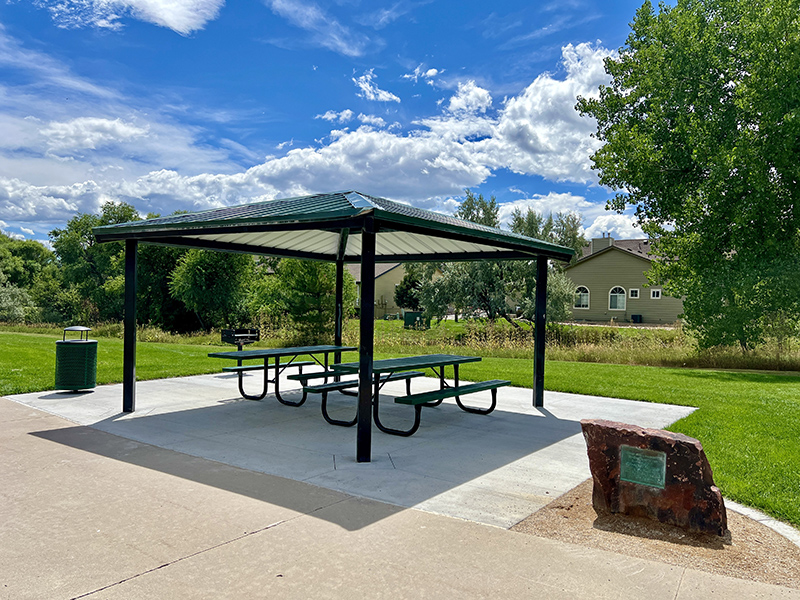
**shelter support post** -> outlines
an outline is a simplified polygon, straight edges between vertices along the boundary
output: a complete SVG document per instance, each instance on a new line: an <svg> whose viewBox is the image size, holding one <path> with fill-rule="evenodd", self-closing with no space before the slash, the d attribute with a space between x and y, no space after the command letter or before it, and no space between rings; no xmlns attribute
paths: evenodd
<svg viewBox="0 0 800 600"><path fill-rule="evenodd" d="M370 216L365 218L362 230L361 281L359 362L359 382L356 462L371 462L371 451L373 376L374 314L376 233L374 219Z"/></svg>
<svg viewBox="0 0 800 600"><path fill-rule="evenodd" d="M544 379L545 357L546 315L548 259L540 255L537 259L537 271L535 297L534 337L534 370L533 407L544 407Z"/></svg>
<svg viewBox="0 0 800 600"><path fill-rule="evenodd" d="M136 379L135 370L136 362L137 308L136 304L137 288L137 248L138 244L137 240L128 239L125 243L125 290L124 319L124 345L123 368L123 412L135 412L135 385Z"/></svg>
<svg viewBox="0 0 800 600"><path fill-rule="evenodd" d="M348 230L343 230L340 234L339 246L337 254L336 266L335 299L335 318L334 345L338 346L342 346L344 312L343 299L344 277L344 259L347 242L349 234ZM337 364L341 363L341 353L337 351L334 355L334 363Z"/></svg>

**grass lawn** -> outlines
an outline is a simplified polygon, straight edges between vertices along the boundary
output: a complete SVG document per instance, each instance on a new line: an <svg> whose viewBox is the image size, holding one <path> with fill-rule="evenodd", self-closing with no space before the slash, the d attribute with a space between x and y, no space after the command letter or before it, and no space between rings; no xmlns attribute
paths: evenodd
<svg viewBox="0 0 800 600"><path fill-rule="evenodd" d="M714 470L715 480L726 497L759 509L796 526L800 526L800 377L787 375L571 362L547 361L545 387L550 390L699 407L694 414L675 423L669 429L697 438L702 442ZM0 396L54 388L55 336L0 331ZM206 357L216 346L183 344L139 343L137 347L137 378L143 380L221 371L221 362ZM525 359L484 357L482 362L461 366L462 377L467 380L510 379L515 386L532 387L532 360ZM122 378L122 339L101 337L98 348L98 384L120 382ZM376 352L376 358L387 358L397 353ZM435 348L419 348L416 353L433 353ZM344 360L357 360L357 354L351 353Z"/></svg>

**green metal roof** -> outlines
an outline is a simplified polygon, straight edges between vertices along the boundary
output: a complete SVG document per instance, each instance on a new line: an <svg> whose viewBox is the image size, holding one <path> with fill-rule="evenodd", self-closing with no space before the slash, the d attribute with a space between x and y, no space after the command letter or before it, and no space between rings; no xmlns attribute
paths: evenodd
<svg viewBox="0 0 800 600"><path fill-rule="evenodd" d="M99 242L135 239L145 242L321 260L334 260L342 251L345 262L359 262L361 252L360 230L368 219L373 218L377 234L376 259L379 263L421 260L459 260L528 258L541 255L560 260L569 260L574 253L572 249L403 204L353 191L346 191L266 201L94 228L94 234Z"/></svg>

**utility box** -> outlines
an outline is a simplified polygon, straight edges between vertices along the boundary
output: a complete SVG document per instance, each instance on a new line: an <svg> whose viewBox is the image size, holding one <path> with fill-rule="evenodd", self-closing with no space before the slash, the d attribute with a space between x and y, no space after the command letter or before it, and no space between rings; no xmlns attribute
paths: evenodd
<svg viewBox="0 0 800 600"><path fill-rule="evenodd" d="M404 329L428 329L430 326L430 319L423 319L423 312L411 311L404 311Z"/></svg>
<svg viewBox="0 0 800 600"><path fill-rule="evenodd" d="M97 355L97 340L88 340L88 333L92 329L82 326L72 326L64 329L64 335L62 341L56 341L55 388L61 390L77 391L96 387ZM78 332L80 339L66 339L67 332Z"/></svg>

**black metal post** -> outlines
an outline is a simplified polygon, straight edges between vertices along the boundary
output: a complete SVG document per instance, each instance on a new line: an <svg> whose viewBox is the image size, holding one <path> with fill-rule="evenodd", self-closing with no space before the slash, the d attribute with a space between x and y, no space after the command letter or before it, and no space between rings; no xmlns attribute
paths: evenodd
<svg viewBox="0 0 800 600"><path fill-rule="evenodd" d="M336 277L335 300L335 321L334 344L337 346L342 346L343 326L343 296L344 274L344 264L343 260L336 260ZM334 355L334 363L337 364L341 362L341 353L337 351Z"/></svg>
<svg viewBox="0 0 800 600"><path fill-rule="evenodd" d="M137 240L128 239L125 243L125 294L124 317L124 345L123 368L123 412L134 412L135 408L136 358L137 312L136 302L137 290L137 248L138 244Z"/></svg>
<svg viewBox="0 0 800 600"><path fill-rule="evenodd" d="M533 407L544 407L544 379L545 357L546 315L547 285L548 259L540 255L537 259L537 272L535 296L534 341L534 372Z"/></svg>
<svg viewBox="0 0 800 600"><path fill-rule="evenodd" d="M335 333L334 344L338 346L342 346L343 328L343 316L344 312L343 301L344 271L344 261L347 243L349 236L349 230L343 229L340 233L339 246L337 251L335 293ZM334 364L341 364L341 353L337 351L334 355ZM339 381L338 375L334 380Z"/></svg>
<svg viewBox="0 0 800 600"><path fill-rule="evenodd" d="M375 269L375 258L376 236L373 216L366 216L362 228L361 283L359 363L359 387L356 462L371 462L372 403L374 323Z"/></svg>

